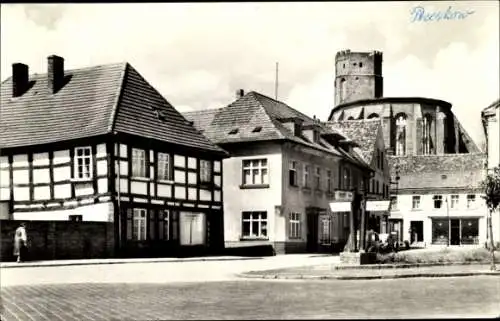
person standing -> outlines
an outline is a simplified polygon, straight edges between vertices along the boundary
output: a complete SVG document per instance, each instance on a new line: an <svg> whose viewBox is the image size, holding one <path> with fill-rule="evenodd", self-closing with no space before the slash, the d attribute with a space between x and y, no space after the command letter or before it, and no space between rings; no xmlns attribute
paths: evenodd
<svg viewBox="0 0 500 321"><path fill-rule="evenodd" d="M23 261L26 257L27 243L27 235L25 225L25 223L21 223L19 227L16 229L14 239L14 256L17 256L17 261L18 263Z"/></svg>

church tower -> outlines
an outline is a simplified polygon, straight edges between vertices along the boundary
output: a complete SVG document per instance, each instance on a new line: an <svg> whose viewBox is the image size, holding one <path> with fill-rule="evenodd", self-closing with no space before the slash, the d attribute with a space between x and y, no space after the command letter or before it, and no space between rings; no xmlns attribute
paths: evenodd
<svg viewBox="0 0 500 321"><path fill-rule="evenodd" d="M348 50L337 52L335 59L336 72L335 87L335 106L357 100L378 98L383 97L382 57L382 52L377 51L367 52L352 52Z"/></svg>

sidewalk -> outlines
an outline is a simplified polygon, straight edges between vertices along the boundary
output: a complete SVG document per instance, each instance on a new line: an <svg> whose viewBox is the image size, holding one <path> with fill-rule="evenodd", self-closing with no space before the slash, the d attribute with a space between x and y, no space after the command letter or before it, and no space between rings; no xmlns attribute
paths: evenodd
<svg viewBox="0 0 500 321"><path fill-rule="evenodd" d="M30 261L18 263L14 262L4 262L0 263L0 268L14 268L37 267L67 266L112 264L141 263L153 263L162 262L166 263L185 262L216 261L251 260L258 260L263 258L261 257L251 257L229 256L210 256L206 257L168 258L131 258L123 259L119 258L115 259L90 259L68 260L57 260L35 261Z"/></svg>
<svg viewBox="0 0 500 321"><path fill-rule="evenodd" d="M346 268L338 265L321 265L305 267L279 269L263 271L253 271L239 274L240 277L245 278L276 279L324 279L347 280L388 279L422 277L453 277L483 275L491 275L500 276L500 270L494 271L490 271L490 264L471 264L463 265L456 264L452 265L441 265L410 267L395 267L391 265L385 266L360 266L358 267L350 266Z"/></svg>

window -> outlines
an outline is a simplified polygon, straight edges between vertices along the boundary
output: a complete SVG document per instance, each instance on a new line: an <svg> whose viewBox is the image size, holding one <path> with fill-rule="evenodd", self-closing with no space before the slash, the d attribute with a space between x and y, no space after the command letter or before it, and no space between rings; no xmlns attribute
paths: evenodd
<svg viewBox="0 0 500 321"><path fill-rule="evenodd" d="M412 209L420 209L420 196L413 196L412 199Z"/></svg>
<svg viewBox="0 0 500 321"><path fill-rule="evenodd" d="M467 208L471 208L474 207L476 199L476 195L472 194L468 195L467 196Z"/></svg>
<svg viewBox="0 0 500 321"><path fill-rule="evenodd" d="M331 170L327 170L327 190L328 192L332 192L333 191L332 180L332 172Z"/></svg>
<svg viewBox="0 0 500 321"><path fill-rule="evenodd" d="M379 194L379 181L376 181L376 194Z"/></svg>
<svg viewBox="0 0 500 321"><path fill-rule="evenodd" d="M434 208L438 209L441 208L442 204L442 195L434 195L433 198L434 204Z"/></svg>
<svg viewBox="0 0 500 321"><path fill-rule="evenodd" d="M479 230L479 220L477 219L461 219L461 243L464 244L479 244L479 238L478 240Z"/></svg>
<svg viewBox="0 0 500 321"><path fill-rule="evenodd" d="M435 244L448 244L449 228L449 221L446 219L432 219L432 243Z"/></svg>
<svg viewBox="0 0 500 321"><path fill-rule="evenodd" d="M301 237L301 214L299 213L290 213L289 220L289 229L290 227L289 234L289 238L292 239L300 239Z"/></svg>
<svg viewBox="0 0 500 321"><path fill-rule="evenodd" d="M377 168L380 168L381 167L380 162L381 164L381 155L379 150L377 150L377 154L376 158L377 164Z"/></svg>
<svg viewBox="0 0 500 321"><path fill-rule="evenodd" d="M398 114L396 117L396 156L402 156L406 154L406 115L404 114Z"/></svg>
<svg viewBox="0 0 500 321"><path fill-rule="evenodd" d="M459 200L459 195L451 195L450 208L454 209L458 208Z"/></svg>
<svg viewBox="0 0 500 321"><path fill-rule="evenodd" d="M239 129L237 128L232 129L231 132L230 130L228 134L230 135L234 135L238 133Z"/></svg>
<svg viewBox="0 0 500 321"><path fill-rule="evenodd" d="M379 115L376 113L372 113L366 118L368 119L372 119L379 118Z"/></svg>
<svg viewBox="0 0 500 321"><path fill-rule="evenodd" d="M397 200L397 196L391 196L391 201L390 206L391 210L396 210L398 209L397 202L398 204Z"/></svg>
<svg viewBox="0 0 500 321"><path fill-rule="evenodd" d="M380 169L383 170L384 170L384 153L383 151L379 152L381 153L380 158L381 158Z"/></svg>
<svg viewBox="0 0 500 321"><path fill-rule="evenodd" d="M165 153L158 153L158 179L163 180L171 180L172 178L171 176L170 155Z"/></svg>
<svg viewBox="0 0 500 321"><path fill-rule="evenodd" d="M425 154L430 154L432 149L431 133L432 117L431 115L427 114L423 117L422 122L422 152L425 156Z"/></svg>
<svg viewBox="0 0 500 321"><path fill-rule="evenodd" d="M343 170L343 176L344 190L350 190L351 186L350 177L350 172L348 168L344 167Z"/></svg>
<svg viewBox="0 0 500 321"><path fill-rule="evenodd" d="M132 176L137 177L146 177L146 168L145 151L141 149L137 149L133 148L132 151Z"/></svg>
<svg viewBox="0 0 500 321"><path fill-rule="evenodd" d="M205 160L200 160L200 182L204 183L208 183L212 181L212 165L211 161Z"/></svg>
<svg viewBox="0 0 500 321"><path fill-rule="evenodd" d="M253 160L243 160L243 185L259 185L268 184L268 168L267 159L255 159Z"/></svg>
<svg viewBox="0 0 500 321"><path fill-rule="evenodd" d="M136 240L146 240L146 230L147 232L146 224L147 220L146 219L146 209L142 209L134 208L133 211L133 239Z"/></svg>
<svg viewBox="0 0 500 321"><path fill-rule="evenodd" d="M267 212L242 212L242 234L243 238L267 238Z"/></svg>
<svg viewBox="0 0 500 321"><path fill-rule="evenodd" d="M315 176L315 188L316 190L320 190L321 188L321 169L318 167L316 167Z"/></svg>
<svg viewBox="0 0 500 321"><path fill-rule="evenodd" d="M75 179L87 179L92 178L92 158L91 147L79 147L75 149Z"/></svg>
<svg viewBox="0 0 500 321"><path fill-rule="evenodd" d="M297 177L297 162L295 161L290 161L289 164L289 184L292 186L298 186Z"/></svg>
<svg viewBox="0 0 500 321"><path fill-rule="evenodd" d="M344 78L342 78L340 82L340 90L341 94L340 101L342 101L346 99L347 94L347 90L346 79Z"/></svg>
<svg viewBox="0 0 500 321"><path fill-rule="evenodd" d="M309 174L310 168L310 166L308 165L304 165L304 174L303 179L304 181L303 186L307 188L311 187L310 186L309 179L310 172Z"/></svg>
<svg viewBox="0 0 500 321"><path fill-rule="evenodd" d="M363 65L362 62L360 62L359 65L360 69Z"/></svg>

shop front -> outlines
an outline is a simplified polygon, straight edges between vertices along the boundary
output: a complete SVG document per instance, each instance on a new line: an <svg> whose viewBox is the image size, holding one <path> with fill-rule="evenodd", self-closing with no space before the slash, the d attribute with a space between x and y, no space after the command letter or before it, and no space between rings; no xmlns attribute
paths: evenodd
<svg viewBox="0 0 500 321"><path fill-rule="evenodd" d="M431 218L432 224L432 245L479 245L479 239L480 231L479 227L480 223L480 218L474 217L455 217L445 218L439 217L441 218Z"/></svg>

